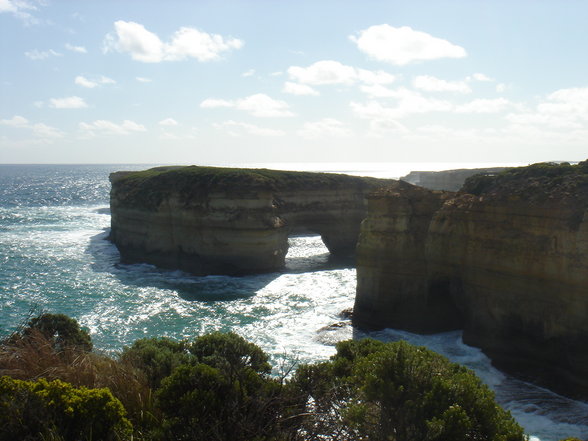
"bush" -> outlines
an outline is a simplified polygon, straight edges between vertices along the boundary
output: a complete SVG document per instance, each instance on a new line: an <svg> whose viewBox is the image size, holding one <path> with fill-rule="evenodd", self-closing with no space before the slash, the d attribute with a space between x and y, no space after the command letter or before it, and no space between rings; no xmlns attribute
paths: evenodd
<svg viewBox="0 0 588 441"><path fill-rule="evenodd" d="M108 389L97 389L77 388L59 380L49 381L42 379L35 381L23 381L4 376L0 378L0 441L11 441L16 439L29 440L43 440L47 439L68 441L89 440L112 440L123 439L130 435L132 427L130 423L125 417L124 407L111 393Z"/></svg>
<svg viewBox="0 0 588 441"><path fill-rule="evenodd" d="M370 339L338 343L336 355L328 362L299 366L290 382L272 377L267 355L258 347L235 334L215 333L196 338L193 342L156 338L137 340L116 359L86 351L85 340L74 337L80 330L75 321L45 318L30 321L27 327L0 343L0 372L26 381L5 377L0 378L0 441L18 439L68 440L115 439L129 435L131 428L125 409L135 428L132 437L143 440L311 440L326 439L333 440L458 441L462 440L493 441L523 441L523 432L510 415L495 403L493 393L470 371L430 351L401 342L385 343Z"/></svg>
<svg viewBox="0 0 588 441"><path fill-rule="evenodd" d="M119 359L123 363L131 366L144 374L150 387L153 389L159 388L162 380L170 375L176 367L185 364L189 364L194 357L189 354L187 348L187 343L183 341L178 342L167 338L148 338L135 341L130 347L125 347Z"/></svg>
<svg viewBox="0 0 588 441"><path fill-rule="evenodd" d="M53 347L57 350L62 350L67 347L79 349L85 351L91 351L93 346L90 335L80 327L77 321L63 314L56 314L44 313L31 319L21 333L21 337L25 338L35 331L38 331L53 342Z"/></svg>
<svg viewBox="0 0 588 441"><path fill-rule="evenodd" d="M196 339L188 348L194 358L190 364L185 364L176 368L170 376L162 381L161 386L156 395L158 406L165 416L162 435L164 439L185 440L263 440L276 439L281 432L280 419L287 402L282 396L283 387L279 381L269 376L270 366L267 362L267 355L258 347L235 334L213 333Z"/></svg>
<svg viewBox="0 0 588 441"><path fill-rule="evenodd" d="M138 375L136 370L105 355L88 352L91 342L86 332L80 329L76 321L61 315L44 314L26 322L21 329L0 342L0 376L7 375L15 379L32 381L43 377L46 381L60 380L76 387L85 387L91 389L108 388L123 404L137 430L136 435L159 423L156 411L153 407L152 391L143 375Z"/></svg>
<svg viewBox="0 0 588 441"><path fill-rule="evenodd" d="M383 343L368 339L359 341L348 341L337 344L337 353L330 362L300 367L292 381L307 395L307 413L313 415L302 423L303 438L325 436L334 440L390 440L402 441L423 440L448 441L469 440L520 441L524 440L523 430L510 415L496 404L493 393L470 371L425 348L411 346L405 342Z"/></svg>

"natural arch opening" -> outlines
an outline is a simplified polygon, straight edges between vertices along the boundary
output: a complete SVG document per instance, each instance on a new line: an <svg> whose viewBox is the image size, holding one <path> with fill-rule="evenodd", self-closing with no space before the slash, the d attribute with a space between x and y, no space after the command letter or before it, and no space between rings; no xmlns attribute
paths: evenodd
<svg viewBox="0 0 588 441"><path fill-rule="evenodd" d="M427 327L437 330L437 332L463 329L464 324L464 320L462 312L456 300L460 298L463 290L461 279L457 278L443 278L439 279L433 279L429 281L427 293L427 299L428 323Z"/></svg>
<svg viewBox="0 0 588 441"><path fill-rule="evenodd" d="M302 272L315 270L324 266L328 263L331 256L328 249L324 243L320 235L312 232L302 233L298 232L288 236L288 251L285 258L285 270L289 272Z"/></svg>

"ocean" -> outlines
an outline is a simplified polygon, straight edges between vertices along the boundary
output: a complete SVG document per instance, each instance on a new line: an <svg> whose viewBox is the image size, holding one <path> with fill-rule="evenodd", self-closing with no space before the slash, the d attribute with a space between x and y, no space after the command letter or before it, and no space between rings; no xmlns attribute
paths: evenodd
<svg viewBox="0 0 588 441"><path fill-rule="evenodd" d="M0 337L10 334L32 311L63 313L75 318L89 330L97 350L113 354L140 337L164 336L180 339L191 338L214 330L233 331L262 347L271 357L275 366L324 360L334 353L334 344L339 340L369 336L388 341L404 339L414 344L425 346L473 369L495 391L498 401L510 411L534 441L555 441L567 437L588 438L588 404L562 397L547 390L515 379L496 370L480 350L464 345L459 332L423 336L391 329L367 334L353 329L340 312L353 306L355 291L355 270L351 262L332 262L319 237L292 237L285 270L275 273L243 277L210 276L198 277L177 271L162 270L147 264L124 265L120 263L117 248L107 240L110 224L108 174L113 171L143 169L146 165L0 165ZM416 170L477 167L482 164L422 164L265 164L269 168L339 171L357 175L397 177Z"/></svg>

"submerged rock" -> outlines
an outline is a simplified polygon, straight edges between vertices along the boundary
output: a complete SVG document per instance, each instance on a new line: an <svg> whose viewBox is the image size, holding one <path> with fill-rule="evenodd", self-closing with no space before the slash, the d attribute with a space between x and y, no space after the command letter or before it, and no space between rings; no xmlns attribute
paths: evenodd
<svg viewBox="0 0 588 441"><path fill-rule="evenodd" d="M508 170L495 176L470 177L461 193L437 192L410 186L376 193L369 198L368 217L362 226L357 255L357 293L353 317L354 325L370 328L392 327L427 333L463 328L464 342L482 348L498 366L572 395L588 398L588 160L575 166L542 164Z"/></svg>

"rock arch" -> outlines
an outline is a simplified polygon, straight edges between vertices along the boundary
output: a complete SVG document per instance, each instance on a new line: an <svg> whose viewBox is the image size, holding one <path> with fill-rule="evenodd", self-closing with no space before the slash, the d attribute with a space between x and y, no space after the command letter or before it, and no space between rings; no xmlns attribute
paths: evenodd
<svg viewBox="0 0 588 441"><path fill-rule="evenodd" d="M283 268L288 246L288 235L304 231L319 234L332 255L345 255L354 254L361 222L366 216L366 195L377 188L397 181L335 174L281 171L261 169L235 169L191 166L158 168L139 172L118 172L111 174L111 239L119 249L123 262L145 262L168 268L181 269L198 275L215 274L237 275L275 271Z"/></svg>

